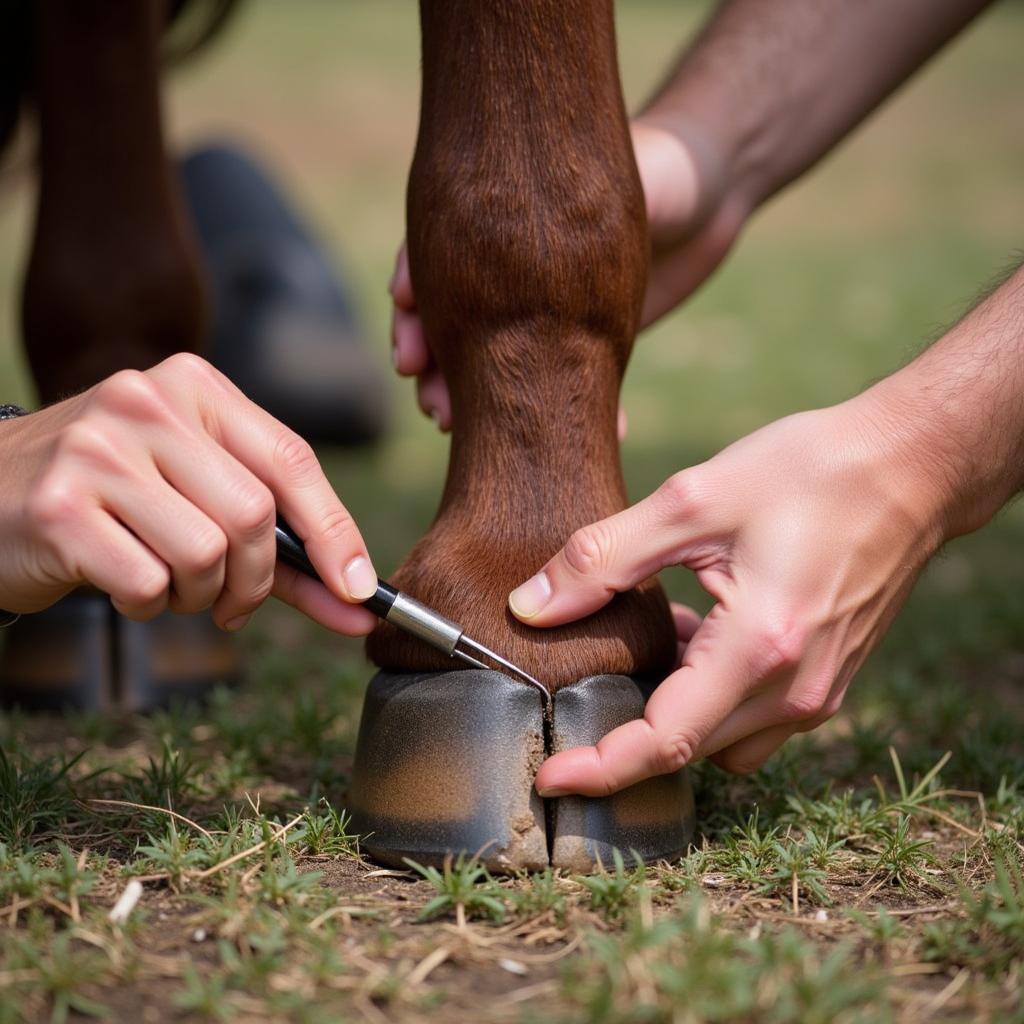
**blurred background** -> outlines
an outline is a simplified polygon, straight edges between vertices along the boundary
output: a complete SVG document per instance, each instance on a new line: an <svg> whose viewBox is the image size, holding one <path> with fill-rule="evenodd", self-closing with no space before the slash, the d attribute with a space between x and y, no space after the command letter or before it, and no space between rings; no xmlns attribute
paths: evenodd
<svg viewBox="0 0 1024 1024"><path fill-rule="evenodd" d="M840 401L897 367L946 326L1012 258L1024 235L1024 80L1021 75L1024 5L1003 3L988 13L815 172L761 211L720 273L693 300L639 339L624 389L630 429L623 454L630 495L639 499L673 471L706 458L744 433L787 413ZM405 178L415 139L418 99L418 28L415 4L393 0L356 0L343 4L255 1L244 3L221 37L166 82L166 116L176 149L215 139L239 141L266 160L331 252L343 259L381 366L389 366L387 282L403 231ZM1024 676L1024 512L1017 506L980 534L953 544L932 566L896 628L855 689L853 709L871 720L912 723L918 708L949 696L949 727L958 731L988 701L994 722L1020 701ZM389 573L430 522L442 486L448 441L416 410L412 383L395 379L393 424L385 441L371 450L321 453L332 479L361 526L380 572ZM15 320L32 204L30 176L16 161L0 178L0 373L3 401L31 401ZM627 0L618 9L621 66L630 109L643 101L710 4ZM277 606L261 613L246 637L257 662L285 650L343 670L355 700L369 674L358 645L331 637ZM671 594L707 606L685 572L664 573ZM1010 730L1006 756L1020 768L1019 729Z"/></svg>

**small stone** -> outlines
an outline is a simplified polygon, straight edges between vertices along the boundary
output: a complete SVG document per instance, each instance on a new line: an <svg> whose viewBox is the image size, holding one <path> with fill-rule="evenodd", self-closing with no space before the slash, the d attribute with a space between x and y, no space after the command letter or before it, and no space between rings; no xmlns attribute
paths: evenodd
<svg viewBox="0 0 1024 1024"><path fill-rule="evenodd" d="M504 970L514 975L523 976L528 973L528 968L522 962L507 958L503 958L498 961L498 965Z"/></svg>
<svg viewBox="0 0 1024 1024"><path fill-rule="evenodd" d="M192 941L199 943L203 942L207 937L207 931L203 928L196 928L192 934Z"/></svg>

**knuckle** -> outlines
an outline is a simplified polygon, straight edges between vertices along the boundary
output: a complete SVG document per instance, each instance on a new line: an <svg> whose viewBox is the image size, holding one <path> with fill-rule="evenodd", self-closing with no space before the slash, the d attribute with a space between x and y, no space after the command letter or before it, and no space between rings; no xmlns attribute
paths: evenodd
<svg viewBox="0 0 1024 1024"><path fill-rule="evenodd" d="M26 510L31 521L45 533L75 521L81 512L82 504L77 488L70 480L51 474L42 480L28 497Z"/></svg>
<svg viewBox="0 0 1024 1024"><path fill-rule="evenodd" d="M757 634L756 654L760 675L768 676L794 669L801 663L806 647L805 631L800 627L788 624L771 623L762 627Z"/></svg>
<svg viewBox="0 0 1024 1024"><path fill-rule="evenodd" d="M282 430L276 442L274 452L274 461L289 480L302 480L319 471L319 464L312 446L300 436L289 430Z"/></svg>
<svg viewBox="0 0 1024 1024"><path fill-rule="evenodd" d="M122 603L133 606L146 605L156 602L168 591L170 584L170 574L166 567L156 567L152 569L138 573L135 579L131 581L126 594L121 597Z"/></svg>
<svg viewBox="0 0 1024 1024"><path fill-rule="evenodd" d="M698 475L694 467L675 473L664 482L659 490L668 508L671 518L675 520L686 520L692 518L702 506L703 502Z"/></svg>
<svg viewBox="0 0 1024 1024"><path fill-rule="evenodd" d="M676 730L660 738L656 751L656 763L658 770L661 774L667 774L678 770L689 763L694 759L698 746L697 737L687 732Z"/></svg>
<svg viewBox="0 0 1024 1024"><path fill-rule="evenodd" d="M341 506L323 515L320 521L319 533L322 538L329 541L336 541L348 539L357 533L355 524L349 513Z"/></svg>
<svg viewBox="0 0 1024 1024"><path fill-rule="evenodd" d="M121 370L108 378L97 387L96 398L100 406L120 416L128 416L140 419L153 419L165 411L166 405L158 385L148 374L137 370Z"/></svg>
<svg viewBox="0 0 1024 1024"><path fill-rule="evenodd" d="M825 687L815 686L804 688L788 693L783 699L780 709L780 715L785 722L802 722L813 719L822 714L825 708L828 697L828 691Z"/></svg>
<svg viewBox="0 0 1024 1024"><path fill-rule="evenodd" d="M62 455L85 459L95 462L101 462L111 467L120 461L119 448L114 440L101 424L85 419L79 419L63 428L58 439L58 450Z"/></svg>
<svg viewBox="0 0 1024 1024"><path fill-rule="evenodd" d="M607 528L601 523L596 523L578 529L572 534L563 550L564 560L571 570L582 576L599 575L606 566L611 545L611 541Z"/></svg>
<svg viewBox="0 0 1024 1024"><path fill-rule="evenodd" d="M238 601L241 613L251 611L263 603L270 595L274 586L275 578L273 572L261 578L240 595Z"/></svg>
<svg viewBox="0 0 1024 1024"><path fill-rule="evenodd" d="M242 537L248 539L258 538L272 529L276 514L276 505L272 494L268 488L262 485L250 489L240 496L233 514L234 527Z"/></svg>
<svg viewBox="0 0 1024 1024"><path fill-rule="evenodd" d="M842 694L828 696L817 713L810 717L800 725L800 731L804 732L813 730L828 721L836 715L842 706L843 698Z"/></svg>
<svg viewBox="0 0 1024 1024"><path fill-rule="evenodd" d="M221 530L215 528L201 530L192 540L189 546L187 555L182 562L182 568L191 573L198 574L205 574L218 567L226 555L228 546L226 537Z"/></svg>
<svg viewBox="0 0 1024 1024"><path fill-rule="evenodd" d="M274 584L275 579L273 569L271 572L263 577L252 589L249 596L251 601L254 605L262 604L271 594Z"/></svg>
<svg viewBox="0 0 1024 1024"><path fill-rule="evenodd" d="M179 352L168 357L162 364L166 369L190 381L207 384L220 380L220 374L207 360L192 352Z"/></svg>

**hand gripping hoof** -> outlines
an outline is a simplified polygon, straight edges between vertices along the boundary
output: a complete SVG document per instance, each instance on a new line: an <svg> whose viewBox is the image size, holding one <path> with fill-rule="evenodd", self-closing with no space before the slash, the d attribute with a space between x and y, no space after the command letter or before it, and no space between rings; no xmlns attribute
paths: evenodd
<svg viewBox="0 0 1024 1024"><path fill-rule="evenodd" d="M553 866L583 873L610 862L615 848L630 862L634 852L647 862L684 853L693 831L693 799L685 771L646 781L605 799L570 797L541 801L532 784L540 763L552 751L595 742L610 729L641 715L651 688L622 676L592 676L555 693L552 723L545 720L543 701L535 690L497 671L457 670L452 672L413 674L379 672L369 684L360 727L349 804L355 830L365 837L361 847L376 860L400 867L407 858L426 864L440 865L448 854L478 854L490 870L505 873Z"/></svg>

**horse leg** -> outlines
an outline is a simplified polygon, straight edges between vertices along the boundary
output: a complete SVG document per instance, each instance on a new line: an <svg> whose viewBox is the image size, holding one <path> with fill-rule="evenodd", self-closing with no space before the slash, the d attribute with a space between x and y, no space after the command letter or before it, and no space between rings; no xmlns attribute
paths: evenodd
<svg viewBox="0 0 1024 1024"><path fill-rule="evenodd" d="M160 114L159 83L165 4L160 0L121 3L116 0L55 0L38 6L35 17L37 72L34 95L39 125L39 187L34 233L23 293L22 316L26 353L42 401L51 402L76 392L123 368L148 368L176 351L201 349L206 314L202 273L171 161L165 149Z"/></svg>
<svg viewBox="0 0 1024 1024"><path fill-rule="evenodd" d="M167 5L161 0L49 0L33 6L36 67L33 98L39 124L39 184L36 219L22 302L23 332L28 359L42 403L53 402L85 389L120 369L148 368L174 352L200 349L206 320L201 269L172 165L164 145L159 106L160 40ZM0 662L0 699L27 707L147 710L170 701L208 693L215 683L236 681L242 672L238 648L207 616L164 616L145 624L119 617L103 594L84 589L10 629Z"/></svg>
<svg viewBox="0 0 1024 1024"><path fill-rule="evenodd" d="M621 706L627 718L642 712L643 701L621 676L655 676L670 668L676 641L666 598L654 579L620 596L585 621L556 629L532 630L507 612L507 594L558 550L575 529L622 509L626 502L615 433L619 388L637 327L648 259L647 223L618 79L611 0L525 0L510 6L482 0L421 0L423 79L419 134L408 186L408 246L410 267L424 327L451 393L453 420L447 483L435 523L392 578L397 586L464 625L469 635L495 649L557 692L545 746L581 740L581 714L596 728L609 725L600 710L623 685L633 694ZM551 829L529 797L539 729L514 730L523 712L509 709L507 687L537 720L537 694L505 679L500 694L485 687L497 673L447 672L429 713L424 689L398 684L368 701L353 797L363 808L386 807L392 819L418 811L422 820L469 820L482 775L497 773L508 780L509 826L490 860L519 866L537 853L521 836ZM451 661L383 624L367 644L371 660L394 674L451 668ZM396 760L385 736L409 736L415 716L390 733L379 723L391 703L420 700L427 745ZM441 765L462 728L485 732L498 747ZM407 820L391 845L425 857L436 842ZM379 813L373 820L379 852L387 853L386 824ZM497 759L518 757L523 771L504 771ZM563 864L587 859L578 848L561 856ZM585 684L586 698L576 688L599 673L618 678ZM431 774L445 783L420 783Z"/></svg>

